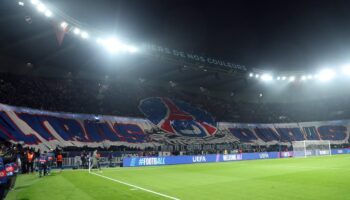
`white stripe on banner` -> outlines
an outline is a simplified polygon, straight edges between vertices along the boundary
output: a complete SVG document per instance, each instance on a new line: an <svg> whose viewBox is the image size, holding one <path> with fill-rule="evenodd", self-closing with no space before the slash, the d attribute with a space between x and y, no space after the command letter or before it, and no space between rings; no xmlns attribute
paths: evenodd
<svg viewBox="0 0 350 200"><path fill-rule="evenodd" d="M118 180L105 176L92 172L89 174L92 174L109 180L122 184L138 189L151 193L164 197L169 198L167 199L179 200L181 199L177 198L164 194L160 193L144 188L131 184Z"/></svg>

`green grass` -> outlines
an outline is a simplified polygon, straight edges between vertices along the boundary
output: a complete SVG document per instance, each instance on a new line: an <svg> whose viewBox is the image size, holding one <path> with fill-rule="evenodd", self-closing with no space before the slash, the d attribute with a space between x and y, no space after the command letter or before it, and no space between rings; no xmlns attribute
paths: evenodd
<svg viewBox="0 0 350 200"><path fill-rule="evenodd" d="M175 197L182 200L187 199L191 200L200 199L248 199L271 200L294 199L316 200L329 199L350 199L350 155L341 155L341 156L289 159L262 160L204 164L182 165L158 167L126 168L105 169L101 175L122 181L160 193ZM167 198L125 185L82 171L66 171L61 173L55 173L50 176L39 179L34 175L25 175L19 176L14 190L9 193L7 200L66 200L114 199L131 199L167 199Z"/></svg>

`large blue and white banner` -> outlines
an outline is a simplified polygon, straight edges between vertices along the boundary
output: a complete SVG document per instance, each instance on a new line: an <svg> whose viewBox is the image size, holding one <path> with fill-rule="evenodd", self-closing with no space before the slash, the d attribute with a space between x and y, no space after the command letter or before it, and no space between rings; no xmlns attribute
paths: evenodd
<svg viewBox="0 0 350 200"><path fill-rule="evenodd" d="M329 140L333 144L338 144L347 143L349 139L350 120L337 120L335 121L305 122L299 123L289 123L267 124L253 124L241 123L219 122L218 125L218 129L225 132L229 133L243 143L250 143L263 145L267 145L280 143L281 144L290 145L292 141L315 140Z"/></svg>
<svg viewBox="0 0 350 200"><path fill-rule="evenodd" d="M73 146L80 147L86 146L93 147L128 146L141 148L157 146L167 144L175 145L206 144L219 144L235 142L256 144L260 145L283 144L290 145L292 141L305 140L329 140L333 144L347 143L349 139L350 120L277 124L249 124L220 122L216 123L212 116L204 110L198 109L184 102L166 98L148 98L140 103L140 108L149 119L109 116L102 116L56 112L51 112L4 105L0 103L0 139L36 148L44 149Z"/></svg>
<svg viewBox="0 0 350 200"><path fill-rule="evenodd" d="M80 114L49 112L31 109L9 106L0 104L0 138L15 143L21 143L26 146L43 149L72 146L81 147L85 146L94 147L108 147L114 145L121 145L135 147L155 146L149 139L146 131L154 127L148 120L137 118L133 118L106 116L100 116Z"/></svg>
<svg viewBox="0 0 350 200"><path fill-rule="evenodd" d="M139 110L144 113L147 119L164 131L168 133L171 133L189 137L204 137L214 135L217 130L216 123L214 119L208 112L198 108L192 106L188 103L174 99L167 98L161 97L152 97L140 101Z"/></svg>

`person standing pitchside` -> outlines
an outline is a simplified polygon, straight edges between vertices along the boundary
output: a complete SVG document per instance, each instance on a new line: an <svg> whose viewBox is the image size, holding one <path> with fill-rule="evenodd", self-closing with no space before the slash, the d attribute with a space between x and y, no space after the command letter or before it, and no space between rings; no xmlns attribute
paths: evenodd
<svg viewBox="0 0 350 200"><path fill-rule="evenodd" d="M91 169L96 168L100 170L101 170L100 165L100 154L96 149L93 153L92 157L93 157Z"/></svg>
<svg viewBox="0 0 350 200"><path fill-rule="evenodd" d="M62 156L61 152L59 152L56 159L57 161L57 168L59 168L61 173L62 170L63 168L62 162L63 164L63 154Z"/></svg>

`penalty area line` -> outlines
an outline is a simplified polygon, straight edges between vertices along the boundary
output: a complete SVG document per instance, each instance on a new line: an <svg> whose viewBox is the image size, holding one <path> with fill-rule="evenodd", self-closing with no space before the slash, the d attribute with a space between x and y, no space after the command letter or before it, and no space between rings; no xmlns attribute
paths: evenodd
<svg viewBox="0 0 350 200"><path fill-rule="evenodd" d="M179 200L181 199L177 198L164 194L157 192L144 188L128 183L118 180L105 176L92 172L89 173L92 174L109 180L112 181L122 184L138 189L144 191L154 194L164 197L169 198L167 199Z"/></svg>

